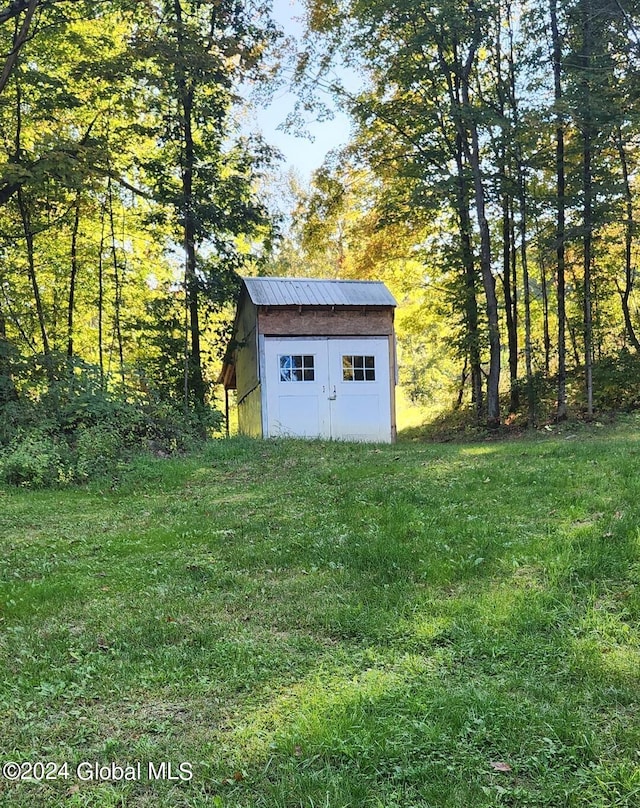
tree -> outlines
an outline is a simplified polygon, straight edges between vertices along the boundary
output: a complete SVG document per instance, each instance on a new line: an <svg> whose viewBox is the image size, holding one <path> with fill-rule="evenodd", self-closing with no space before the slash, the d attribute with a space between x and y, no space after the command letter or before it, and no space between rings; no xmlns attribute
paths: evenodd
<svg viewBox="0 0 640 808"><path fill-rule="evenodd" d="M476 94L482 47L486 42L493 6L488 10L466 2L419 3L397 2L348 2L341 6L319 1L308 3L312 31L334 34L329 40L329 50L342 43L344 58L357 53L372 78L372 90L353 98L343 93L342 97L360 127L360 154L381 174L392 164L414 179L422 200L435 199L437 193L445 193L450 207L458 213L465 277L463 304L469 329L474 397L479 407L482 402L475 282L475 265L477 260L484 296L489 352L486 413L490 426L500 422L499 382L500 378L500 334L491 236L487 214L488 189L481 135L482 118ZM386 146L394 139L396 145L385 155L376 143L387 131ZM454 182L450 172L454 161L456 170ZM471 227L471 214L476 218L476 230Z"/></svg>
<svg viewBox="0 0 640 808"><path fill-rule="evenodd" d="M202 411L206 399L201 356L211 351L207 309L219 307L233 295L236 268L259 259L271 231L267 216L256 195L256 177L271 155L263 143L235 131L233 116L240 82L258 81L259 64L275 33L263 6L209 1L196 2L132 3L128 0L48 0L32 6L19 0L0 14L0 35L11 58L0 104L0 241L4 255L0 291L3 349L0 372L4 379L12 376L7 357L28 353L45 356L52 384L83 360L97 363L103 388L117 388L122 396L146 395L152 389L175 401L175 382L154 363L159 339L149 324L149 311L175 313L176 294L186 287L178 279L186 274L189 333L188 399ZM167 367L185 366L185 332L178 355L165 358ZM184 245L187 260L177 266L176 243ZM175 339L167 339L163 347L176 351Z"/></svg>
<svg viewBox="0 0 640 808"><path fill-rule="evenodd" d="M259 165L269 162L270 151L259 143L232 139L231 112L239 82L255 78L266 49L275 36L275 30L266 18L266 7L256 4L239 4L233 0L166 0L159 8L158 24L146 29L147 40L139 43L140 51L153 65L148 81L157 89L155 119L149 124L156 127L161 148L152 159L140 161L155 189L156 199L173 210L176 237L184 249L184 282L189 336L185 377L185 403L191 396L199 408L204 408L206 395L200 340L201 330L200 296L213 285L203 272L205 266L223 274L242 262L234 239L242 234L252 236L268 228L266 212L255 197L254 174ZM199 257L199 249L208 252L210 258Z"/></svg>
<svg viewBox="0 0 640 808"><path fill-rule="evenodd" d="M459 257L455 245L440 243L439 228L444 222L434 223L421 205L410 217L405 214L412 209L412 194L420 191L407 177L399 179L392 173L386 177L374 172L359 159L356 145L348 149L330 154L321 168L314 173L308 189L294 182L293 215L287 238L267 268L275 274L384 280L399 303L396 319L396 332L401 363L400 380L412 401L443 404L453 400L452 390L460 381L454 365L460 355L467 357L469 350L467 330L454 304L460 296L458 285L463 281L459 269Z"/></svg>

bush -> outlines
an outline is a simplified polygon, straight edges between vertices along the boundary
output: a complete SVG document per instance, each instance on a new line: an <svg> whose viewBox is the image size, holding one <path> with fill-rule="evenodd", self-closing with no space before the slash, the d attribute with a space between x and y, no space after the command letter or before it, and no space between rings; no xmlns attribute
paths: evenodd
<svg viewBox="0 0 640 808"><path fill-rule="evenodd" d="M202 419L190 416L166 404L141 406L115 400L105 407L105 401L100 401L100 417L90 416L84 406L79 414L67 408L63 420L58 413L45 412L37 419L37 407L27 406L16 414L15 407L10 424L5 423L5 435L13 436L3 450L0 443L0 481L12 485L37 488L75 482L85 482L113 474L121 463L129 461L135 453L151 452L163 457L192 450L203 444L209 428ZM73 428L69 426L71 419L76 424ZM210 423L220 423L213 419Z"/></svg>
<svg viewBox="0 0 640 808"><path fill-rule="evenodd" d="M0 401L0 481L13 485L33 487L54 486L74 481L84 482L110 475L137 453L151 451L159 457L191 450L202 444L209 434L221 427L222 414L210 408L203 413L187 412L174 402L132 389L126 391L105 389L97 369L80 361L52 355L53 379L45 373L43 364L38 357L23 361L20 376L23 384L11 398Z"/></svg>
<svg viewBox="0 0 640 808"><path fill-rule="evenodd" d="M67 447L59 444L49 436L35 433L30 433L14 442L0 457L0 479L11 485L36 488L53 486L69 482L73 477L73 471L70 466Z"/></svg>
<svg viewBox="0 0 640 808"><path fill-rule="evenodd" d="M640 362L637 356L624 349L616 356L606 358L595 364L593 370L594 406L597 411L615 410L620 411L632 411L640 408Z"/></svg>
<svg viewBox="0 0 640 808"><path fill-rule="evenodd" d="M103 476L112 471L114 467L123 454L125 447L123 433L110 424L99 425L84 427L77 432L75 438L75 467L76 477L80 480L87 480Z"/></svg>

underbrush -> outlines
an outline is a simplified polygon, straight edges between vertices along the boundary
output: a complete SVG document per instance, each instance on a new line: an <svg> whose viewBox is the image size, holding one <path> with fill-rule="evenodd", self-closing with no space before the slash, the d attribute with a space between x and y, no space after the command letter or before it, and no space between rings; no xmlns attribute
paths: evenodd
<svg viewBox="0 0 640 808"><path fill-rule="evenodd" d="M484 416L479 417L475 405L469 403L441 411L426 423L403 430L402 435L406 439L435 441L500 439L520 436L529 430L558 429L556 414L557 394L557 376L547 377L537 373L532 380L533 391L534 415L532 422L529 413L529 392L523 379L519 392L519 405L514 411L510 410L510 395L506 391L501 394L502 419L498 429L487 429ZM640 358L624 349L615 356L602 359L593 365L593 397L594 417L587 418L587 404L584 380L584 368L578 367L568 371L566 381L568 417L563 421L565 430L573 431L590 422L601 424L615 422L621 415L640 411Z"/></svg>
<svg viewBox="0 0 640 808"><path fill-rule="evenodd" d="M52 382L33 379L34 386L13 391L12 397L0 404L0 482L22 487L41 488L80 483L113 475L137 453L147 452L164 457L197 449L213 431L220 428L221 414L213 409L203 413L185 412L178 402L163 400L141 392L105 389L93 367L78 363L64 367Z"/></svg>

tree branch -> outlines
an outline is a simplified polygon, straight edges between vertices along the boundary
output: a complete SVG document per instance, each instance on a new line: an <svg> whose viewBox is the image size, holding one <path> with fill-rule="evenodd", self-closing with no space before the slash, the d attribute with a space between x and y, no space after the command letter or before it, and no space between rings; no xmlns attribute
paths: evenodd
<svg viewBox="0 0 640 808"><path fill-rule="evenodd" d="M33 16L40 0L19 0L20 4L25 12L25 16L19 31L15 36L12 49L6 58L5 63L0 78L0 94L2 93L8 81L17 61L20 51L28 37ZM12 16L16 16L17 12Z"/></svg>
<svg viewBox="0 0 640 808"><path fill-rule="evenodd" d="M8 6L0 11L0 25L14 18L26 10L31 6L37 6L41 0L17 0L13 0Z"/></svg>

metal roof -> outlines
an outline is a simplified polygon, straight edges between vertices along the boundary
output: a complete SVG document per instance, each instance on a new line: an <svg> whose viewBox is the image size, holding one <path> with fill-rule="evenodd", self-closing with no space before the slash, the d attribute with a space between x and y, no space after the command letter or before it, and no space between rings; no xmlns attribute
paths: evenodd
<svg viewBox="0 0 640 808"><path fill-rule="evenodd" d="M243 281L253 303L260 306L288 306L292 305L337 306L397 306L396 302L384 283L376 281L334 280L301 278L243 277Z"/></svg>

